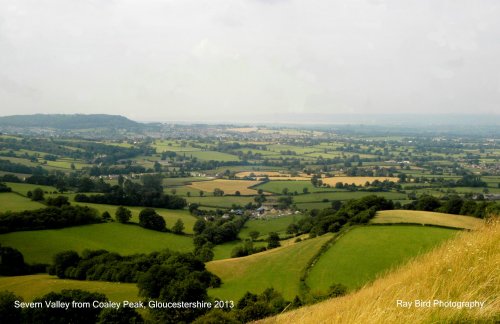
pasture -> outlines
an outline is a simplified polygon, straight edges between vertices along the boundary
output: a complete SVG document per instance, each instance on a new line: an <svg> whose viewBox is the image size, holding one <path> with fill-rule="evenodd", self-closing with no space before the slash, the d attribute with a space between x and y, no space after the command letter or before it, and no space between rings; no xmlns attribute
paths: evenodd
<svg viewBox="0 0 500 324"><path fill-rule="evenodd" d="M224 191L224 194L234 195L238 191L243 195L253 195L257 194L257 190L248 187L254 186L260 183L260 181L244 180L234 180L217 179L210 181L204 181L194 182L187 187L192 188L197 191L201 190L207 192L213 192L216 187Z"/></svg>
<svg viewBox="0 0 500 324"><path fill-rule="evenodd" d="M469 216L455 215L442 213L422 211L402 210L388 210L377 212L376 216L370 222L374 224L406 223L410 223L426 225L434 225L470 229L474 229L478 228L484 224L484 220Z"/></svg>
<svg viewBox="0 0 500 324"><path fill-rule="evenodd" d="M38 209L46 207L46 206L38 202L33 201L16 193L10 192L0 193L0 212L4 212L9 211L16 212L25 210L29 210Z"/></svg>
<svg viewBox="0 0 500 324"><path fill-rule="evenodd" d="M169 249L182 252L191 252L193 248L192 239L186 236L160 232L146 229L134 224L122 224L113 222L58 229L31 231L15 232L0 235L0 245L17 248L24 256L26 263L51 263L53 255L61 251L70 250L81 252L85 249L95 250L104 249L126 255L138 253L148 253L165 249Z"/></svg>
<svg viewBox="0 0 500 324"><path fill-rule="evenodd" d="M58 192L58 190L54 187L50 186L38 185L35 184L21 183L5 182L6 185L11 188L13 192L16 192L24 196L27 196L27 192L29 191L33 191L34 189L39 188L43 190L43 191L47 193Z"/></svg>
<svg viewBox="0 0 500 324"><path fill-rule="evenodd" d="M249 233L253 231L258 231L260 234L259 239L265 239L269 232L276 232L282 235L286 234L286 230L289 224L295 223L302 218L302 215L290 215L281 217L265 219L252 219L246 222L245 225L239 234L240 239L244 239L249 238Z"/></svg>
<svg viewBox="0 0 500 324"><path fill-rule="evenodd" d="M287 191L291 193L296 192L302 195L304 188L307 188L307 192L311 193L315 192L319 192L338 191L338 189L332 188L321 187L317 187L313 186L309 180L305 181L306 180L297 180L281 181L273 180L268 182L263 183L255 187L255 189L261 189L267 192L278 194L282 194L282 193L285 188L289 190Z"/></svg>
<svg viewBox="0 0 500 324"><path fill-rule="evenodd" d="M212 261L207 264L207 269L220 277L223 283L221 287L209 290L209 295L215 297L228 300L238 300L248 291L255 293L261 293L267 288L272 287L281 292L286 299L291 300L299 293L299 281L301 273L307 263L326 241L330 239L332 235L328 234L323 236L263 252L240 258Z"/></svg>
<svg viewBox="0 0 500 324"><path fill-rule="evenodd" d="M121 302L125 300L135 301L139 301L137 284L133 283L125 283L94 281L86 281L62 279L45 274L37 274L33 275L6 277L0 277L0 291L8 290L23 298L25 302L31 302L35 297L39 297L50 292L59 292L64 289L80 289L105 294L110 301Z"/></svg>
<svg viewBox="0 0 500 324"><path fill-rule="evenodd" d="M407 226L367 226L354 228L341 237L323 254L312 268L306 280L312 291L325 291L330 285L339 283L347 286L350 290L359 288L371 281L381 274L419 254L427 251L447 239L456 235L457 230L431 227Z"/></svg>

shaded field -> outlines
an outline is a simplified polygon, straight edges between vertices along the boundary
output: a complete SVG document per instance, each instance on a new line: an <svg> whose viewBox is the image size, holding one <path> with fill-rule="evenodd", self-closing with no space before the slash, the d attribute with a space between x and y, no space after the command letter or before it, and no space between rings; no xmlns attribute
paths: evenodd
<svg viewBox="0 0 500 324"><path fill-rule="evenodd" d="M480 227L484 224L484 220L477 218L468 216L456 215L442 213L422 211L400 210L389 210L377 212L376 216L371 221L371 223L378 224L401 223L409 223L424 224L444 226L469 229L474 229Z"/></svg>
<svg viewBox="0 0 500 324"><path fill-rule="evenodd" d="M136 283L123 283L96 281L85 281L61 279L45 274L8 277L0 277L0 291L8 290L23 298L27 302L32 301L35 297L39 297L50 292L59 292L64 289L79 289L106 294L110 301L123 302L124 300L135 301L141 300L138 296L138 289Z"/></svg>
<svg viewBox="0 0 500 324"><path fill-rule="evenodd" d="M430 253L420 256L355 293L343 297L331 299L320 303L284 313L276 317L263 320L262 323L306 323L417 323L498 323L498 311L500 307L500 277L498 273L500 226L498 220L476 231L460 233L457 238L449 241ZM397 306L396 300L412 301L421 300L485 301L484 307L465 308L441 307L406 308Z"/></svg>
<svg viewBox="0 0 500 324"><path fill-rule="evenodd" d="M308 240L245 257L232 259L214 261L207 263L207 269L220 277L223 283L221 287L209 290L209 294L224 299L237 301L248 291L255 293L262 293L266 288L273 287L282 293L284 297L290 300L299 293L299 283L300 275L307 263L326 241L330 239L331 235L327 234L317 238Z"/></svg>
<svg viewBox="0 0 500 324"><path fill-rule="evenodd" d="M417 255L428 250L443 241L456 235L457 230L431 227L407 226L365 226L352 229L334 243L320 258L312 268L306 282L313 291L326 291L329 286L336 283L340 283L351 289L356 289L375 279L379 275L393 267L404 262Z"/></svg>
<svg viewBox="0 0 500 324"><path fill-rule="evenodd" d="M32 201L29 199L19 195L20 194L9 192L0 193L0 212L11 211L15 212L20 211L37 209L47 207L39 202Z"/></svg>
<svg viewBox="0 0 500 324"><path fill-rule="evenodd" d="M231 253L234 248L238 246L243 244L243 241L237 241L239 240L235 241L228 242L218 245L215 246L213 252L214 250L214 260L218 260L227 259L231 258ZM265 247L267 246L267 242L254 242L253 245L255 247L260 247L264 246Z"/></svg>
<svg viewBox="0 0 500 324"><path fill-rule="evenodd" d="M183 252L191 252L193 248L192 239L186 236L148 230L133 224L128 225L117 223L104 223L59 229L17 232L0 235L0 245L17 248L24 256L26 263L51 263L53 255L59 252L67 250L73 250L80 252L86 249L94 250L103 249L125 255L137 253L146 253L168 249Z"/></svg>
<svg viewBox="0 0 500 324"><path fill-rule="evenodd" d="M229 194L231 195L238 191L243 195L252 195L257 194L257 190L248 188L254 186L260 183L260 181L242 180L231 180L218 179L210 181L204 181L194 182L188 186L196 190L201 190L207 192L213 192L217 188L223 190L225 194Z"/></svg>

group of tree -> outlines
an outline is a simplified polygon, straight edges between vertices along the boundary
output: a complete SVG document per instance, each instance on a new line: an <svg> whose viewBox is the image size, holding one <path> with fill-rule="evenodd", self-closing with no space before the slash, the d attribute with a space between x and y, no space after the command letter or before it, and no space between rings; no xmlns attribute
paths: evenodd
<svg viewBox="0 0 500 324"><path fill-rule="evenodd" d="M63 205L59 207L55 206L50 206L45 208L34 210L28 210L17 212L8 211L0 214L0 233L4 233L16 231L36 230L61 228L89 224L102 222L96 210L85 206L77 206Z"/></svg>
<svg viewBox="0 0 500 324"><path fill-rule="evenodd" d="M441 200L433 196L424 194L419 197L410 203L403 206L404 209L440 212L445 213L471 216L480 218L484 218L495 211L500 211L500 204L490 201L476 201L472 199L464 199L457 195L447 196L441 199Z"/></svg>
<svg viewBox="0 0 500 324"><path fill-rule="evenodd" d="M15 301L22 302L23 298L8 291L4 291L0 292L0 323L18 324L25 323L47 323L62 324L71 323L78 324L97 323L101 324L108 323L145 323L142 317L134 308L128 307L120 307L119 309L91 307L74 307L82 303L90 303L91 306L95 301L104 303L110 300L104 294L86 291L77 289L78 290L63 290L60 292L51 292L45 295L33 299L32 303L42 303L42 307L26 308L15 307ZM69 303L68 309L53 307L46 307L46 302L54 302L57 301Z"/></svg>
<svg viewBox="0 0 500 324"><path fill-rule="evenodd" d="M239 232L249 218L246 216L233 216L233 219L227 219L217 218L212 221L208 221L204 219L200 218L197 220L193 228L195 235L195 246L200 247L207 242L211 242L215 245L231 241L236 240Z"/></svg>
<svg viewBox="0 0 500 324"><path fill-rule="evenodd" d="M307 217L303 218L296 223L290 224L287 230L288 234L298 234L309 233L314 236L323 234L329 232L338 232L345 224L362 224L366 223L373 218L378 210L389 210L394 208L393 202L382 197L374 195L370 195L357 199L350 200L342 204L338 201L332 202L332 207L321 210L312 210Z"/></svg>
<svg viewBox="0 0 500 324"><path fill-rule="evenodd" d="M187 204L186 200L178 196L165 194L163 192L163 188L161 184L161 178L152 176L145 176L142 178L143 184L136 183L129 180L124 181L123 185L116 185L112 187L109 192L103 194L93 195L79 194L75 195L75 201L81 202L129 206L140 206L160 208L179 209L184 208Z"/></svg>
<svg viewBox="0 0 500 324"><path fill-rule="evenodd" d="M0 245L0 276L15 276L31 274L36 273L42 273L46 272L47 264L34 264L30 265L25 263L24 258L21 252L14 248Z"/></svg>

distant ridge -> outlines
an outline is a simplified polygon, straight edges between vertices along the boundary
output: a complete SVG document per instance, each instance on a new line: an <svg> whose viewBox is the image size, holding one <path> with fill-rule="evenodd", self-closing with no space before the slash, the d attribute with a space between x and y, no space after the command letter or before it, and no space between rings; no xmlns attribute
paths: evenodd
<svg viewBox="0 0 500 324"><path fill-rule="evenodd" d="M63 130L80 129L105 128L134 128L141 127L141 124L119 115L93 114L35 114L33 115L16 115L0 117L0 126L7 127L38 128L50 128Z"/></svg>

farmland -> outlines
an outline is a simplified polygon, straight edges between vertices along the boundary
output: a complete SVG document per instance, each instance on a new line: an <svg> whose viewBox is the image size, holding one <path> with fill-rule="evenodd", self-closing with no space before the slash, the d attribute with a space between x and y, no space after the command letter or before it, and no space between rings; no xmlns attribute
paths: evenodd
<svg viewBox="0 0 500 324"><path fill-rule="evenodd" d="M81 289L89 291L103 293L112 301L121 302L125 300L136 301L141 300L138 296L138 290L136 284L126 283L107 282L97 281L83 281L62 279L44 274L32 275L13 277L0 277L0 291L6 290L11 291L20 296L27 302L31 301L35 298L46 294L53 291L58 292L64 289Z"/></svg>
<svg viewBox="0 0 500 324"><path fill-rule="evenodd" d="M27 263L51 263L53 255L61 251L72 250L80 252L86 249L94 250L103 249L123 254L147 253L164 249L186 252L193 251L192 238L184 236L165 233L144 229L136 225L127 225L116 223L106 223L52 230L47 230L16 232L0 235L0 245L5 246L12 246L22 252Z"/></svg>
<svg viewBox="0 0 500 324"><path fill-rule="evenodd" d="M248 188L254 186L260 183L259 181L235 180L231 180L217 179L210 181L205 181L193 182L189 187L197 190L201 190L207 192L213 192L217 188L222 190L225 194L234 195L238 190L241 195L252 195L258 192L254 189Z"/></svg>
<svg viewBox="0 0 500 324"><path fill-rule="evenodd" d="M379 275L421 253L427 251L441 242L456 235L456 231L448 229L428 227L402 226L374 226L362 227L353 229L339 239L324 253L313 267L306 281L312 290L320 291L333 284L342 284L351 289L359 288L373 280Z"/></svg>
<svg viewBox="0 0 500 324"><path fill-rule="evenodd" d="M249 232L256 231L260 233L260 237L263 238L270 232L275 232L279 234L284 235L289 224L297 222L301 217L301 215L290 215L276 218L262 219L253 219L246 222L245 227L241 230L239 235L241 239L249 238Z"/></svg>
<svg viewBox="0 0 500 324"><path fill-rule="evenodd" d="M332 237L329 234L321 237L308 240L288 246L274 249L269 251L241 258L215 261L207 263L207 268L221 278L224 284L220 288L209 290L210 295L229 300L237 300L247 291L255 293L260 293L269 287L273 287L282 293L286 298L291 299L299 293L299 280L301 272L309 260L322 245Z"/></svg>
<svg viewBox="0 0 500 324"><path fill-rule="evenodd" d="M409 223L427 225L433 225L469 229L475 229L480 227L485 223L480 219L468 216L454 215L434 212L399 210L389 210L378 212L374 219L370 222L374 224Z"/></svg>
<svg viewBox="0 0 500 324"><path fill-rule="evenodd" d="M364 184L367 183L371 183L376 180L381 181L385 181L385 180L394 182L398 182L399 179L395 177L345 177L339 176L337 177L332 177L322 178L323 183L331 186L335 186L336 183L351 184L355 183L354 184L358 186L366 185Z"/></svg>
<svg viewBox="0 0 500 324"><path fill-rule="evenodd" d="M25 210L44 208L44 205L38 202L31 201L31 200L19 195L15 193L0 193L0 212L11 211L15 212Z"/></svg>

